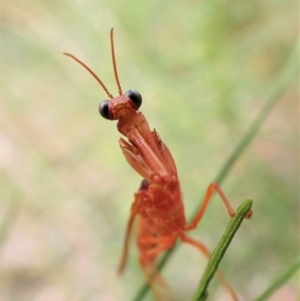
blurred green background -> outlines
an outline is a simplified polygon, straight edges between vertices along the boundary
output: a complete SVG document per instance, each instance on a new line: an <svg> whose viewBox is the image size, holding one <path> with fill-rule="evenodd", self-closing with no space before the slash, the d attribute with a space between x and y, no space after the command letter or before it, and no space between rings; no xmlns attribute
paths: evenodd
<svg viewBox="0 0 300 301"><path fill-rule="evenodd" d="M130 300L144 281L137 260L137 251L133 241L126 274L120 278L116 273L130 206L141 179L128 165L119 149L116 123L101 119L97 109L99 102L107 97L95 80L81 67L61 53L66 51L75 55L89 65L101 78L113 94L117 94L110 56L109 29L115 27L115 46L120 79L124 91L133 88L141 92L144 101L141 109L148 119L151 128L155 128L169 147L177 163L188 218L198 206L204 192L260 110L286 61L298 35L298 3L294 1L268 0L196 1L121 1L101 0L71 1L3 0L1 6L1 129L0 276L0 300L23 300L75 300ZM299 251L299 108L295 79L274 108L256 137L234 166L221 186L235 209L247 197L254 198L253 219L244 222L222 262L221 269L243 300L251 300L265 289L273 278L289 265ZM190 300L206 264L206 259L190 246L183 245L162 272L178 300ZM229 219L223 205L216 196L203 220L191 235L213 249L224 231ZM295 275L271 300L296 300L300 290ZM210 300L230 300L219 281L214 279ZM153 296L148 294L146 300L153 300Z"/></svg>

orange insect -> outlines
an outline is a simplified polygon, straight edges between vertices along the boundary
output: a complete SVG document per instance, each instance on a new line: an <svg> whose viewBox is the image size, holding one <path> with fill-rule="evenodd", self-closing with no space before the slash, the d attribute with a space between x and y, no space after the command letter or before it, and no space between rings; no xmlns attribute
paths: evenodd
<svg viewBox="0 0 300 301"><path fill-rule="evenodd" d="M126 230L124 246L118 272L122 274L127 259L130 235L135 218L139 216L138 231L136 240L139 251L139 261L144 274L157 300L162 300L156 285L164 283L156 267L156 259L159 254L173 247L178 238L183 242L190 244L200 250L206 257L210 258L210 253L205 245L187 236L186 232L195 229L203 216L209 202L214 191L218 192L228 211L229 215L233 217L235 213L218 184L212 182L208 188L203 201L197 214L191 223L187 224L184 211L181 189L174 160L168 148L155 130L151 131L144 115L138 111L142 103L142 98L139 92L130 90L123 94L119 80L116 65L113 37L113 29L111 29L110 37L113 68L118 90L119 96L114 97L94 72L85 64L69 53L63 53L76 61L89 71L102 87L110 99L100 103L99 110L102 117L109 120L118 120L117 127L120 133L127 137L128 141L120 137L119 144L128 163L143 179L139 189L134 195L134 200ZM223 276L218 272L219 277L232 296L234 300L238 300L235 294ZM247 218L251 217L253 211L249 211Z"/></svg>

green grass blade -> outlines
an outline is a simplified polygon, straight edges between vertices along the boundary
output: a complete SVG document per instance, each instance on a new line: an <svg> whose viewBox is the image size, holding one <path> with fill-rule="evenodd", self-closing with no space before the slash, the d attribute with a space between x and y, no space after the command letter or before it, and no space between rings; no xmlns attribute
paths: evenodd
<svg viewBox="0 0 300 301"><path fill-rule="evenodd" d="M283 70L279 76L267 98L265 104L259 114L250 126L248 130L226 161L224 165L220 170L215 178L215 182L219 184L223 181L226 176L233 165L237 160L242 153L252 140L260 128L269 113L275 104L280 98L291 82L294 78L298 70L299 65L298 52L298 41L293 49L289 58ZM148 284L144 284L138 292L133 300L135 301L139 301L143 299L149 289ZM168 261L173 251L167 251L163 256L158 266L158 270L161 270ZM172 249L177 249L177 244L176 246Z"/></svg>
<svg viewBox="0 0 300 301"><path fill-rule="evenodd" d="M265 301L280 287L300 268L300 256L296 258L296 260L277 278L276 278L267 290L254 300L255 301Z"/></svg>
<svg viewBox="0 0 300 301"><path fill-rule="evenodd" d="M235 216L231 220L226 230L220 240L216 248L212 254L203 275L199 285L196 291L192 300L195 301L203 301L207 298L208 294L207 290L210 282L212 279L222 259L234 236L248 212L251 208L252 204L252 199L248 199L243 202L237 210Z"/></svg>

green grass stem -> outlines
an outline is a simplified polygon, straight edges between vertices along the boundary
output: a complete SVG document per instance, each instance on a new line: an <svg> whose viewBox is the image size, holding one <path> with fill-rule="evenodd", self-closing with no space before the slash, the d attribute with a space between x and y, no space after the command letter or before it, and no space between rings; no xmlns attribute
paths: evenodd
<svg viewBox="0 0 300 301"><path fill-rule="evenodd" d="M252 205L252 200L247 198L240 206L237 210L235 216L231 220L226 230L220 240L217 246L211 256L202 277L199 285L196 291L192 300L195 301L203 301L207 298L208 294L207 290L210 282L212 279L223 257L233 238L251 207Z"/></svg>
<svg viewBox="0 0 300 301"><path fill-rule="evenodd" d="M253 301L264 301L269 300L268 298L286 282L287 282L292 275L300 268L300 256L298 256L295 261L291 263L291 264L281 275L276 278L266 290L266 291L262 293L259 297L258 297Z"/></svg>

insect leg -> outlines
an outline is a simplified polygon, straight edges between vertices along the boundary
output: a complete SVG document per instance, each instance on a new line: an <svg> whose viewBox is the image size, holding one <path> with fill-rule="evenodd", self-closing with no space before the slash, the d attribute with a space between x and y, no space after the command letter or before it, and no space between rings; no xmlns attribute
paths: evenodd
<svg viewBox="0 0 300 301"><path fill-rule="evenodd" d="M120 262L118 268L118 273L121 274L123 273L126 263L128 255L129 243L130 234L131 232L133 223L136 216L136 212L132 210L129 218L126 230L125 239L122 254Z"/></svg>
<svg viewBox="0 0 300 301"><path fill-rule="evenodd" d="M157 301L161 301L166 300L166 297L162 298L162 292L164 296L166 293L169 297L167 300L173 299L173 297L166 282L162 277L156 267L155 262L156 257L161 253L171 248L174 244L174 238L168 239L164 239L167 237L154 237L150 236L148 237L144 237L143 241L139 241L140 251L139 260L141 267L146 279L150 286ZM163 286L165 290L158 290L158 284L162 288ZM153 242L152 237L156 243L153 247ZM159 242L159 238L163 238L161 242Z"/></svg>
<svg viewBox="0 0 300 301"><path fill-rule="evenodd" d="M197 214L193 220L190 224L186 226L185 230L190 230L196 228L198 224L202 218L209 202L210 201L214 191L215 191L219 194L227 209L230 216L233 217L235 213L228 200L218 184L216 183L211 183L208 187L205 196ZM251 218L252 213L251 209L247 214L246 218Z"/></svg>
<svg viewBox="0 0 300 301"><path fill-rule="evenodd" d="M200 242L197 241L189 237L182 233L180 237L183 242L190 244L195 247L199 250L209 259L211 254L210 253L210 252L206 246Z"/></svg>
<svg viewBox="0 0 300 301"><path fill-rule="evenodd" d="M127 225L125 237L123 250L120 262L118 268L118 273L121 274L124 270L126 264L127 256L128 258L129 241L132 228L134 220L138 213L138 210L139 204L144 195L146 190L147 190L148 184L147 182L144 178L141 183L138 191L134 196L134 201L132 204L130 216Z"/></svg>

